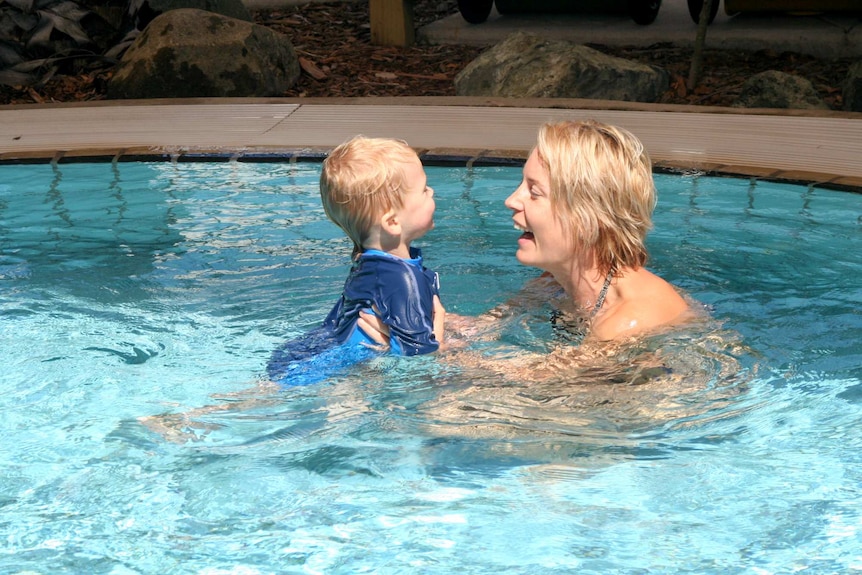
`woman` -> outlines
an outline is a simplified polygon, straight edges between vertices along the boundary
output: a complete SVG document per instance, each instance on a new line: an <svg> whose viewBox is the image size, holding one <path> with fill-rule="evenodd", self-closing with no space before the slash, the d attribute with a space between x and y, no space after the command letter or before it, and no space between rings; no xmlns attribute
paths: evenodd
<svg viewBox="0 0 862 575"><path fill-rule="evenodd" d="M698 414L737 393L745 381L731 352L738 340L710 321L704 309L645 268L648 258L644 240L651 227L656 195L649 157L640 141L626 130L592 121L566 122L541 125L518 187L505 201L519 235L516 256L520 263L546 272L526 285L514 299L475 319L447 313L445 326L450 349L445 360L465 369L471 385L447 389L422 407L446 433L469 436L538 433L590 427L649 425ZM536 346L532 336L545 333L544 316L549 306L553 310L554 340Z"/></svg>
<svg viewBox="0 0 862 575"><path fill-rule="evenodd" d="M524 233L519 237L516 257L521 263L544 270L564 289L575 308L579 335L598 340L613 340L641 334L683 321L690 313L689 305L669 283L644 268L648 256L644 243L656 200L650 160L641 142L626 130L592 121L570 122L541 125L536 145L524 166L522 183L504 203L513 213L514 226ZM555 321L561 325L566 314L556 314Z"/></svg>
<svg viewBox="0 0 862 575"><path fill-rule="evenodd" d="M452 434L517 434L601 425L626 425L642 421L655 422L699 413L714 398L704 393L711 381L718 390L714 396L724 398L728 392L714 382L729 380L737 371L733 357L711 349L688 321L705 317L666 281L644 268L648 258L645 242L656 200L650 160L641 142L626 130L592 121L543 124L524 168L521 184L504 202L511 211L515 228L521 231L516 256L519 262L546 272L531 282L514 299L482 317L469 319L448 314L446 329L458 341L496 338L495 330L521 330L542 317L529 311L551 307L555 338L545 349L508 349L505 336L499 353L468 349L447 355L447 359L469 369L470 387L444 393L424 407ZM669 329L686 322L685 330ZM700 329L711 330L705 321Z"/></svg>

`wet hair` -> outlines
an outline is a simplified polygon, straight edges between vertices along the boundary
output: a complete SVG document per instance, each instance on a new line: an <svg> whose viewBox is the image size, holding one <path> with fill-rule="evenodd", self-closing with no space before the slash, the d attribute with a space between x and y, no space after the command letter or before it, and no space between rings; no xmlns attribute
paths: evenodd
<svg viewBox="0 0 862 575"><path fill-rule="evenodd" d="M652 226L652 213L657 202L650 159L641 141L627 130L595 121L566 121L544 124L540 128L535 149L550 178L550 200L558 218L575 239L579 248L593 251L599 271L605 273L625 267L641 268L649 258L644 244L646 235Z"/></svg>
<svg viewBox="0 0 862 575"><path fill-rule="evenodd" d="M376 220L389 210L401 208L403 204L404 165L419 160L417 153L403 141L385 138L367 138L363 136L356 136L332 150L323 163L320 179L320 192L324 211L331 220L342 229L354 244L354 257L358 256Z"/></svg>

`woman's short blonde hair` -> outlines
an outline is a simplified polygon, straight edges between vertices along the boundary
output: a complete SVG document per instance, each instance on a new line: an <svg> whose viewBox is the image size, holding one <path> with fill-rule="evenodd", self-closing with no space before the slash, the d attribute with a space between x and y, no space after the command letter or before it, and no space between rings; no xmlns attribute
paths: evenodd
<svg viewBox="0 0 862 575"><path fill-rule="evenodd" d="M536 150L550 177L550 201L562 223L572 233L578 247L594 254L598 268L604 273L624 267L642 267L648 259L644 238L652 225L651 217L656 204L656 196L650 159L639 139L626 130L594 121L566 122L542 124L538 134Z"/></svg>
<svg viewBox="0 0 862 575"><path fill-rule="evenodd" d="M385 138L369 138L357 136L335 148L323 162L320 180L320 192L324 210L328 217L345 232L354 244L354 256L360 253L374 222L387 211L400 208L403 204L402 194L404 185L404 165L419 160L417 153L403 141Z"/></svg>

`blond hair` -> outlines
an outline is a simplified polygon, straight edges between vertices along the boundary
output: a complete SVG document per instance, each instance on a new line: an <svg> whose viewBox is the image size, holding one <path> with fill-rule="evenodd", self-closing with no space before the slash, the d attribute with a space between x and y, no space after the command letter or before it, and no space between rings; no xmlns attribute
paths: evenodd
<svg viewBox="0 0 862 575"><path fill-rule="evenodd" d="M550 176L550 201L562 223L572 235L581 249L592 251L601 274L625 267L642 268L648 257L644 241L647 233L652 226L651 216L657 202L650 159L639 139L626 130L594 121L568 121L541 125L535 150Z"/></svg>
<svg viewBox="0 0 862 575"><path fill-rule="evenodd" d="M369 138L357 136L335 148L323 162L320 179L320 194L325 213L335 224L339 226L354 243L354 257L360 253L376 220L388 210L402 208L404 180L404 165L418 160L417 153L403 141L385 138Z"/></svg>

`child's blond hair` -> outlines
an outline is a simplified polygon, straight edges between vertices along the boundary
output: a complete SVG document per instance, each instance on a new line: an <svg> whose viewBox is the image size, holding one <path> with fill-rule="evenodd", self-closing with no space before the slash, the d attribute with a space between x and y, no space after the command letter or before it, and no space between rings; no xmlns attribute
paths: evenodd
<svg viewBox="0 0 862 575"><path fill-rule="evenodd" d="M402 198L404 183L404 165L419 159L417 153L402 140L357 136L333 149L323 163L320 180L320 193L324 210L328 217L345 232L354 244L354 256L359 254L375 221L385 212L402 207Z"/></svg>

